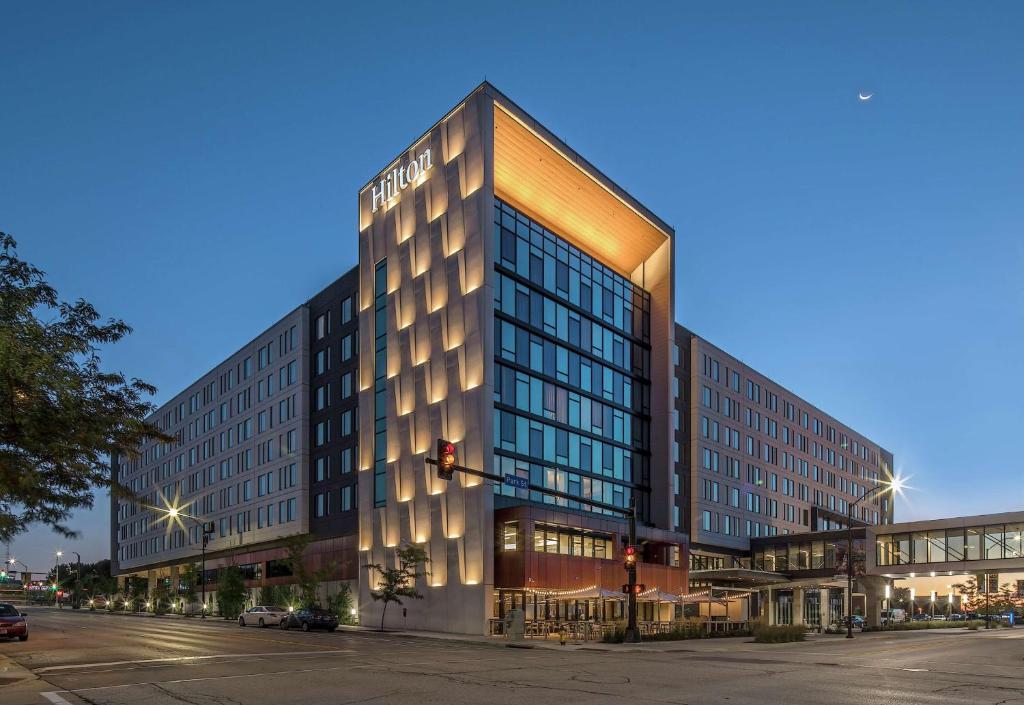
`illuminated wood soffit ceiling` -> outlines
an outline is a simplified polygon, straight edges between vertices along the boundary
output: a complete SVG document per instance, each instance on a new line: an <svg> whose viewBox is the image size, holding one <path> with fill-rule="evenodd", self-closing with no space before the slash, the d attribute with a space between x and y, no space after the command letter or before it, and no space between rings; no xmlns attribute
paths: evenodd
<svg viewBox="0 0 1024 705"><path fill-rule="evenodd" d="M494 180L496 194L563 237L625 275L629 275L668 238L664 233L500 106L495 103L494 116L495 143Z"/></svg>

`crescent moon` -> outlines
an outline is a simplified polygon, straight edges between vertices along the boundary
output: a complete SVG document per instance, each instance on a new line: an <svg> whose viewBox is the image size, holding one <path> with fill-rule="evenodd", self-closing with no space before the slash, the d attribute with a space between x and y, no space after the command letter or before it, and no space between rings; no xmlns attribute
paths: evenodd
<svg viewBox="0 0 1024 705"><path fill-rule="evenodd" d="M874 95L870 93L866 95L862 93L859 93L858 96L861 101L866 101L870 100L873 96Z"/></svg>

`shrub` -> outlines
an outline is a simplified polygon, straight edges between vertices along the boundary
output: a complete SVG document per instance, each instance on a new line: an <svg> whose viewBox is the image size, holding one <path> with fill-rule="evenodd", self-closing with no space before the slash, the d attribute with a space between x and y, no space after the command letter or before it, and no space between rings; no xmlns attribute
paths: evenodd
<svg viewBox="0 0 1024 705"><path fill-rule="evenodd" d="M985 621L977 620L967 622L957 621L934 621L904 622L887 625L879 629L883 631L909 631L938 629L961 628L965 627L971 630L976 630L979 625L983 626Z"/></svg>
<svg viewBox="0 0 1024 705"><path fill-rule="evenodd" d="M806 632L806 627L802 625L784 625L768 626L758 625L753 629L754 641L757 643L780 643L800 641L804 641Z"/></svg>
<svg viewBox="0 0 1024 705"><path fill-rule="evenodd" d="M354 619L351 613L352 607L352 598L350 585L343 581L339 586L338 592L328 597L328 609L337 616L340 623L345 624L354 624Z"/></svg>
<svg viewBox="0 0 1024 705"><path fill-rule="evenodd" d="M670 641L738 636L750 636L749 630L738 630L731 632L713 632L709 635L701 622L686 622L673 625L671 631L659 633L642 635L642 642ZM619 623L611 630L604 632L601 642L608 643L623 643L625 635L625 624Z"/></svg>

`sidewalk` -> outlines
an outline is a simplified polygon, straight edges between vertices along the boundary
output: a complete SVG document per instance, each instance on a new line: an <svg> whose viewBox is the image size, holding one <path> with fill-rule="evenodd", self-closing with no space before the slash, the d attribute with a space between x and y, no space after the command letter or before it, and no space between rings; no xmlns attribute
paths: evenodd
<svg viewBox="0 0 1024 705"><path fill-rule="evenodd" d="M148 612L141 612L100 609L90 610L87 606L76 610L70 607L58 608L51 605L34 605L23 608L30 613L40 610L44 610L52 612L66 612L108 616L180 620L205 624L222 624L236 627L238 621L225 619L219 616L209 615L203 620L199 615L188 616L176 613L168 613L159 615Z"/></svg>
<svg viewBox="0 0 1024 705"><path fill-rule="evenodd" d="M563 646L558 640L533 638L520 641L510 641L502 637L493 637L422 631L388 631L381 633L368 627L342 627L343 630L359 631L387 636L431 639L503 648L541 649L559 651L577 651L651 653L721 653L737 651L772 652L783 651L810 644L817 648L841 647L848 643L843 634L808 634L803 642L757 643L749 636L701 638L666 641L648 641L637 644L617 643L606 643L599 641L567 641ZM922 630L899 632L872 632L858 633L855 638L861 640L871 640L933 635L940 631L945 636L974 633L964 629L946 629L942 630Z"/></svg>

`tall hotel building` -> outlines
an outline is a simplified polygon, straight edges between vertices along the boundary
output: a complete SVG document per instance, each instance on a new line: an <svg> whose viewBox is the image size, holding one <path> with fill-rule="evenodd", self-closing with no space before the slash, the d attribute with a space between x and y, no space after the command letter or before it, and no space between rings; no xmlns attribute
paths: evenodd
<svg viewBox="0 0 1024 705"><path fill-rule="evenodd" d="M649 552L650 578L667 589L685 589L685 537L672 528L671 395L673 312L673 230L490 85L483 84L365 185L359 196L361 360L374 362L360 365L360 475L359 548L368 563L390 561L393 547L409 541L425 546L431 558L422 602L409 609L409 626L476 632L502 604L524 606L532 613L538 589L620 588L624 578L618 560L625 523L620 517L590 510L588 499L626 508L635 496ZM456 442L460 464L490 472L517 475L579 499L558 501L460 474L451 482L439 481L425 461L439 436ZM369 571L360 578L360 610L368 617L378 609L367 596L376 579Z"/></svg>
<svg viewBox="0 0 1024 705"><path fill-rule="evenodd" d="M417 600L387 614L392 626L479 634L511 607L525 608L528 618L621 617L621 603L605 598L624 583L625 512L633 501L638 511L639 581L664 593L686 593L691 571L744 561L751 537L798 531L841 519L845 505L892 456L674 323L674 230L493 87L484 82L372 178L358 194L359 264L160 409L153 418L180 440L168 446L148 444L137 458L114 458L113 471L144 500L113 503L112 549L118 574L172 578L199 553L199 530L185 526L168 529L147 506L171 503L215 524L207 578L213 593L219 566L242 565L251 587L289 582L283 545L290 534L311 533L308 561L332 568L331 583L351 581L362 621L379 622L381 606L369 596L379 578L367 564L394 564L396 547L416 543L430 556ZM439 437L455 442L459 464L563 493L558 497L460 473L444 482L427 462ZM888 522L893 508L882 505L867 521Z"/></svg>

